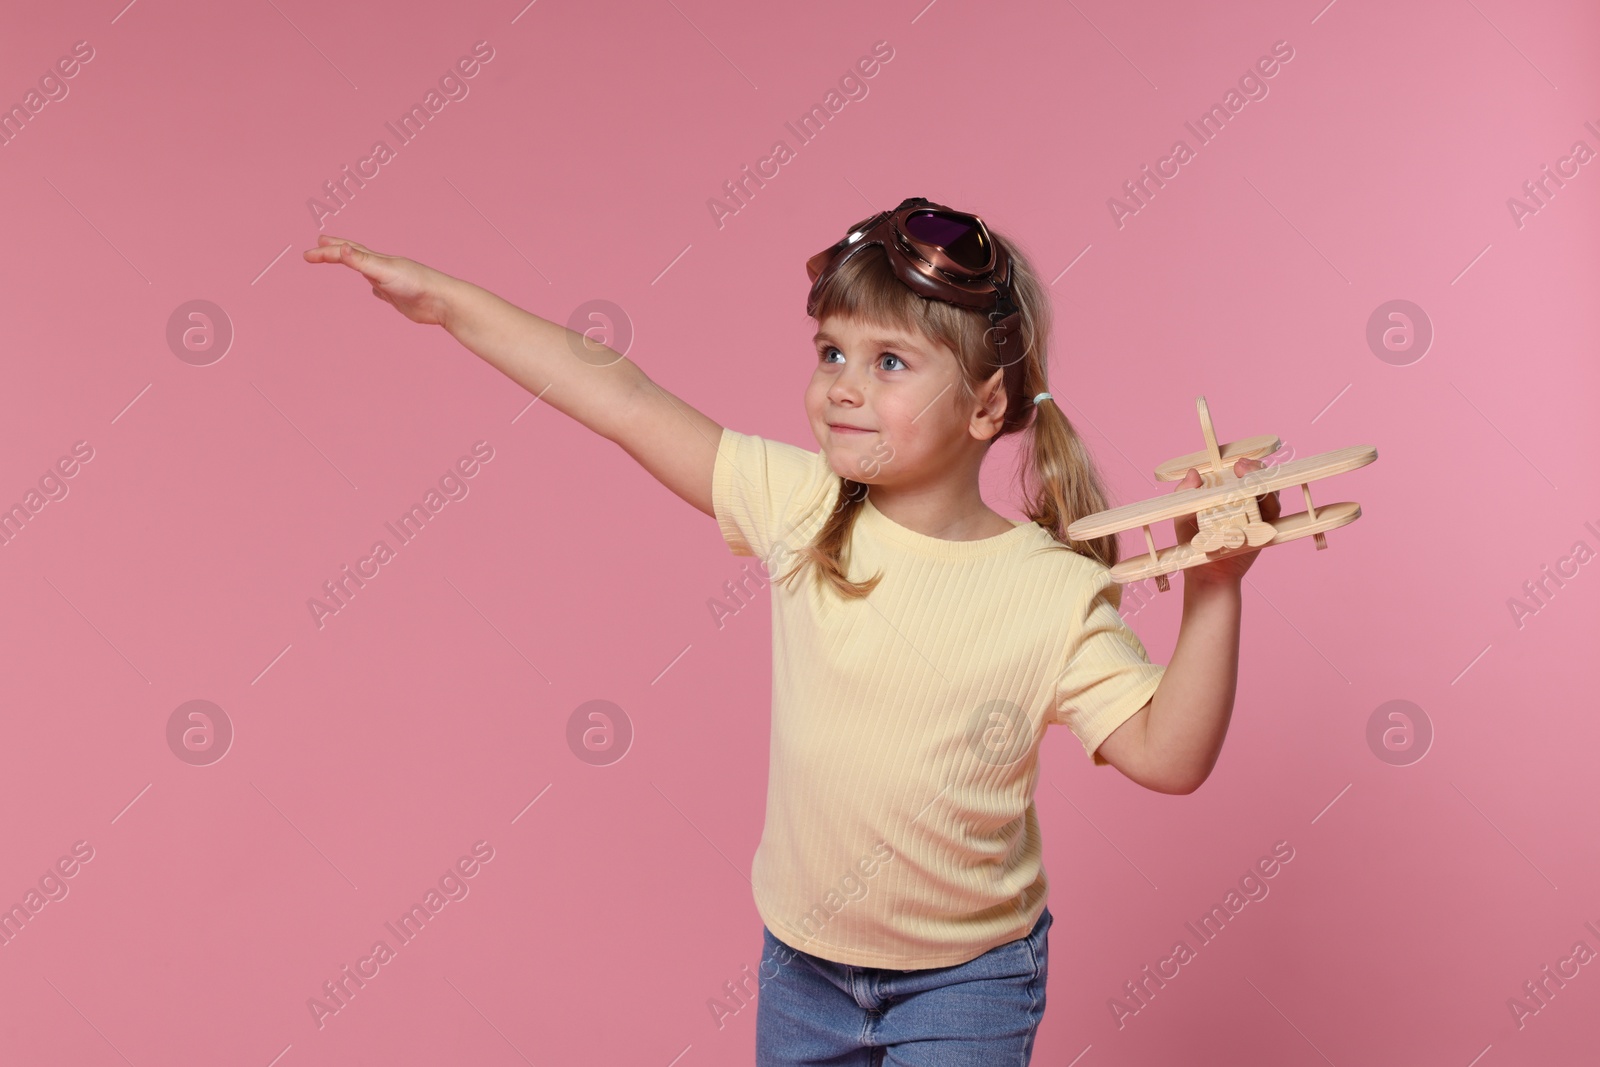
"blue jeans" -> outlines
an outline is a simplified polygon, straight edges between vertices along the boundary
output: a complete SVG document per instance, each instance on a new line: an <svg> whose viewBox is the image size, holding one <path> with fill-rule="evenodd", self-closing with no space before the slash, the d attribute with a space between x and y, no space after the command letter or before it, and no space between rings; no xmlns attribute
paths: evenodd
<svg viewBox="0 0 1600 1067"><path fill-rule="evenodd" d="M913 970L850 966L822 959L783 944L765 926L756 1023L756 1067L985 1067L1027 1067L1045 1004L1048 930L1053 920L1047 907L1028 935L996 947L961 965Z"/></svg>

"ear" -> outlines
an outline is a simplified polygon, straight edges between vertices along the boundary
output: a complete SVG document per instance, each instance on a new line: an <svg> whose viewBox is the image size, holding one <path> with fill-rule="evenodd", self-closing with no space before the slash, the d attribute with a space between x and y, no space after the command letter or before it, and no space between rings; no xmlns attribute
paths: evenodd
<svg viewBox="0 0 1600 1067"><path fill-rule="evenodd" d="M974 437L980 440L992 439L998 432L1006 416L1007 399L1004 386L1004 368L995 371L987 381L977 390L978 406L972 417L970 429Z"/></svg>

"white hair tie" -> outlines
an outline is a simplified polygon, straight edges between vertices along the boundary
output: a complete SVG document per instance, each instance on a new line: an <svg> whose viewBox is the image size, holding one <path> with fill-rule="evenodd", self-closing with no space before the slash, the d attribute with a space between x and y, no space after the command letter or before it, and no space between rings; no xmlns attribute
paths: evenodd
<svg viewBox="0 0 1600 1067"><path fill-rule="evenodd" d="M1052 394L1048 392L1042 392L1033 397L1033 402L1036 406L1042 399L1052 398Z"/></svg>

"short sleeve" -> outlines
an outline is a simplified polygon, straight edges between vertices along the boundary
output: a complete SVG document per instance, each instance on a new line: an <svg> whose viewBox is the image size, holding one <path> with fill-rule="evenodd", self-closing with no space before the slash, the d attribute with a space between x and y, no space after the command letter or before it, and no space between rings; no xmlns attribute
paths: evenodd
<svg viewBox="0 0 1600 1067"><path fill-rule="evenodd" d="M718 447L713 474L713 509L721 532L733 554L769 558L773 545L786 540L824 505L826 492L842 483L820 451L812 452L800 447L724 428Z"/></svg>
<svg viewBox="0 0 1600 1067"><path fill-rule="evenodd" d="M1062 665L1054 680L1054 722L1064 724L1078 737L1095 766L1109 764L1098 750L1101 743L1152 699L1166 668L1150 662L1142 642L1118 613L1121 588L1110 578L1110 570L1095 560L1084 558L1086 577L1073 614L1073 623Z"/></svg>

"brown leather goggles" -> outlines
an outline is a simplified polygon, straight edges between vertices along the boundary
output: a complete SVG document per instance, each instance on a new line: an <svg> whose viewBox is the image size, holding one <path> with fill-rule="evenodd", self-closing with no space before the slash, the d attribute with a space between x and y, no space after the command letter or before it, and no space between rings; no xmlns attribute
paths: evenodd
<svg viewBox="0 0 1600 1067"><path fill-rule="evenodd" d="M891 211L881 212L852 226L843 239L807 260L807 271L812 283L807 303L807 313L814 315L819 294L828 277L847 259L866 246L882 246L897 277L918 295L986 313L991 323L986 335L992 337L999 367L1007 367L1024 357L1019 339L1019 310L1011 298L1011 258L996 244L980 217L945 207L921 197L911 197Z"/></svg>

